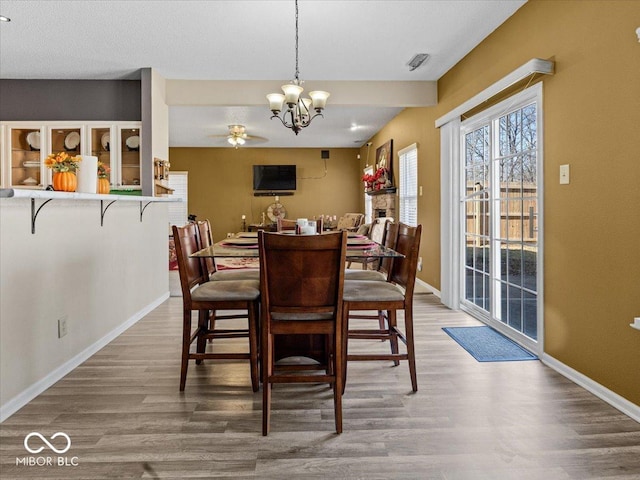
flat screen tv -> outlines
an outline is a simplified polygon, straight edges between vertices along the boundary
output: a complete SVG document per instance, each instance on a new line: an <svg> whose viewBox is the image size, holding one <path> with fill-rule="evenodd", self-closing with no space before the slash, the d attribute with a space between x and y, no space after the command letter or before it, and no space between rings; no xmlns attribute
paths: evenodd
<svg viewBox="0 0 640 480"><path fill-rule="evenodd" d="M253 189L256 191L296 190L296 165L253 165Z"/></svg>

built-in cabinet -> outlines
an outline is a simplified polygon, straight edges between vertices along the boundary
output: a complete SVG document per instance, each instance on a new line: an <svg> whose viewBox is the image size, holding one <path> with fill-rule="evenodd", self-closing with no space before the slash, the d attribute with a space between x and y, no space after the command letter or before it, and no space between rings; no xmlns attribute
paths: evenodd
<svg viewBox="0 0 640 480"><path fill-rule="evenodd" d="M112 189L141 190L140 145L140 122L2 122L1 127L1 157L0 186L7 188L44 188L52 183L52 172L44 166L44 161L50 153L65 152L71 156L82 155L93 155L109 168L108 178Z"/></svg>

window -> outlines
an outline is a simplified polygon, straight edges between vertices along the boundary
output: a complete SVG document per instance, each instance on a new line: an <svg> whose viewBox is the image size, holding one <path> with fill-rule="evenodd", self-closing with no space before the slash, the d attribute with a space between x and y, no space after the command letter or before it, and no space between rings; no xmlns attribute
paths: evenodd
<svg viewBox="0 0 640 480"><path fill-rule="evenodd" d="M418 164L417 155L417 144L414 144L399 151L399 179L398 183L399 189L399 221L411 226L417 226L418 191L417 178L417 168Z"/></svg>

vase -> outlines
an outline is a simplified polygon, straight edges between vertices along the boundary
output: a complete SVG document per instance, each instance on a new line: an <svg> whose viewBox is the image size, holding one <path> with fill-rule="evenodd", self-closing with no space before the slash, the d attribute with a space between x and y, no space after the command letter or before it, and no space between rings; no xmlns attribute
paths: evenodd
<svg viewBox="0 0 640 480"><path fill-rule="evenodd" d="M75 172L65 171L67 172L57 172L53 174L53 187L55 191L75 192L77 185L77 180Z"/></svg>
<svg viewBox="0 0 640 480"><path fill-rule="evenodd" d="M98 172L98 156L93 156L81 155L82 160L76 173L77 179L77 185L76 192L88 193L97 194L97 184L96 179Z"/></svg>
<svg viewBox="0 0 640 480"><path fill-rule="evenodd" d="M97 193L100 194L109 194L110 192L110 186L109 179L107 178L98 178L97 185Z"/></svg>

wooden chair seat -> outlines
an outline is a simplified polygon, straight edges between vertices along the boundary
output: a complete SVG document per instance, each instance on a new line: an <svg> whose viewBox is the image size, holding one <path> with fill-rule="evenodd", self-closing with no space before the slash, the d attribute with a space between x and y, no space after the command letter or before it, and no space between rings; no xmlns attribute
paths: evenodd
<svg viewBox="0 0 640 480"><path fill-rule="evenodd" d="M387 278L387 274L383 272L376 270L347 269L345 271L345 281L377 281L386 282Z"/></svg>

